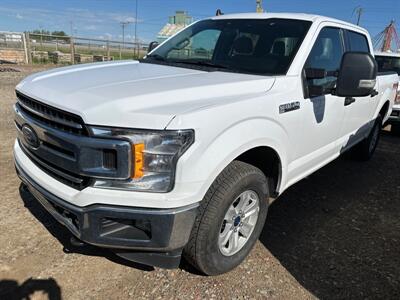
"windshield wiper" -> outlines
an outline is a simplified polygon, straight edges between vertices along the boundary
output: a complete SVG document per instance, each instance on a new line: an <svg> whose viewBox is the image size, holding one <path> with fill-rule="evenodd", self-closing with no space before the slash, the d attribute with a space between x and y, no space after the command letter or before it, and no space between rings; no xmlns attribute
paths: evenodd
<svg viewBox="0 0 400 300"><path fill-rule="evenodd" d="M151 54L146 56L146 59L142 60L145 61L148 59L153 59L164 63L179 64L186 64L195 66L212 67L210 68L229 70L235 72L237 71L233 69L228 66L224 65L217 64L210 62L209 62L202 60L175 60L167 59L164 57L158 54Z"/></svg>
<svg viewBox="0 0 400 300"><path fill-rule="evenodd" d="M192 65L196 65L210 67L221 69L229 69L229 67L224 65L216 64L214 63L201 60L172 60L169 62L177 63L188 64Z"/></svg>
<svg viewBox="0 0 400 300"><path fill-rule="evenodd" d="M145 59L150 58L160 61L166 61L166 59L162 56L158 54L149 54L151 55L147 55L146 57L147 58Z"/></svg>

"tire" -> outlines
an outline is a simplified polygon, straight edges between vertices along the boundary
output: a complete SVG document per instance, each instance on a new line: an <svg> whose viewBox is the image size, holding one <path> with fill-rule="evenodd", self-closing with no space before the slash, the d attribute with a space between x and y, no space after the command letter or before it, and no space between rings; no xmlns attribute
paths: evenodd
<svg viewBox="0 0 400 300"><path fill-rule="evenodd" d="M224 169L211 186L202 201L199 210L189 241L184 250L184 258L200 271L207 275L217 275L230 271L239 265L248 255L259 237L264 226L268 208L268 200L269 196L268 181L262 171L251 165L238 161L234 161ZM243 203L247 205L243 211L254 212L251 216L246 216L247 212L240 215L235 213ZM224 244L224 239L229 235L229 241ZM258 202L258 218L255 211Z"/></svg>
<svg viewBox="0 0 400 300"><path fill-rule="evenodd" d="M381 115L378 115L378 116L375 121L373 128L372 128L370 133L366 139L365 139L357 145L355 147L352 152L353 158L360 161L366 161L370 160L375 152L377 146L379 142L382 128L382 123L383 121Z"/></svg>

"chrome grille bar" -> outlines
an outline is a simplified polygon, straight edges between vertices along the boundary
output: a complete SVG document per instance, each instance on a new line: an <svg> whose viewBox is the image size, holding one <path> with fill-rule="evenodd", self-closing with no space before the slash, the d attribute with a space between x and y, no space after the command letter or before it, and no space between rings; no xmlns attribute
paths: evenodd
<svg viewBox="0 0 400 300"><path fill-rule="evenodd" d="M27 96L23 94L18 91L16 91L19 107L34 118L46 123L52 127L67 132L82 135L88 135L82 119L78 116L40 102Z"/></svg>

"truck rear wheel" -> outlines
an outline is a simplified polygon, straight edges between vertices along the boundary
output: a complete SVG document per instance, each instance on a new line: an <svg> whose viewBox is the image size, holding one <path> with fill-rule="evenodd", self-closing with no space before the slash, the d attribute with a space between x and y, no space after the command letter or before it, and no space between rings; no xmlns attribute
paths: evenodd
<svg viewBox="0 0 400 300"><path fill-rule="evenodd" d="M267 179L261 170L251 165L238 161L234 161L219 175L210 188L200 205L199 212L188 243L184 250L185 258L199 270L208 275L217 275L230 271L240 264L250 252L258 238L263 228L267 214L269 193Z"/></svg>
<svg viewBox="0 0 400 300"><path fill-rule="evenodd" d="M382 118L379 114L375 121L374 125L370 133L366 139L365 139L357 145L355 147L352 154L355 159L363 161L367 161L371 159L374 153L379 142L382 128L382 122L383 124Z"/></svg>

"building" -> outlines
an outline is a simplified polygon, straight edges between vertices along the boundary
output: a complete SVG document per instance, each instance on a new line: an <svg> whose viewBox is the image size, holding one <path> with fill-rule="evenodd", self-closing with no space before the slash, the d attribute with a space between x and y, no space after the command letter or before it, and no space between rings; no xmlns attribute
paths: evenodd
<svg viewBox="0 0 400 300"><path fill-rule="evenodd" d="M5 32L0 32L0 41L5 43L6 42L17 42L21 43L23 40L22 35L21 33Z"/></svg>
<svg viewBox="0 0 400 300"><path fill-rule="evenodd" d="M157 39L160 43L164 41L179 31L192 23L193 23L193 17L189 16L186 11L176 11L175 15L174 16L170 16L169 19L168 23L162 28L158 34Z"/></svg>

